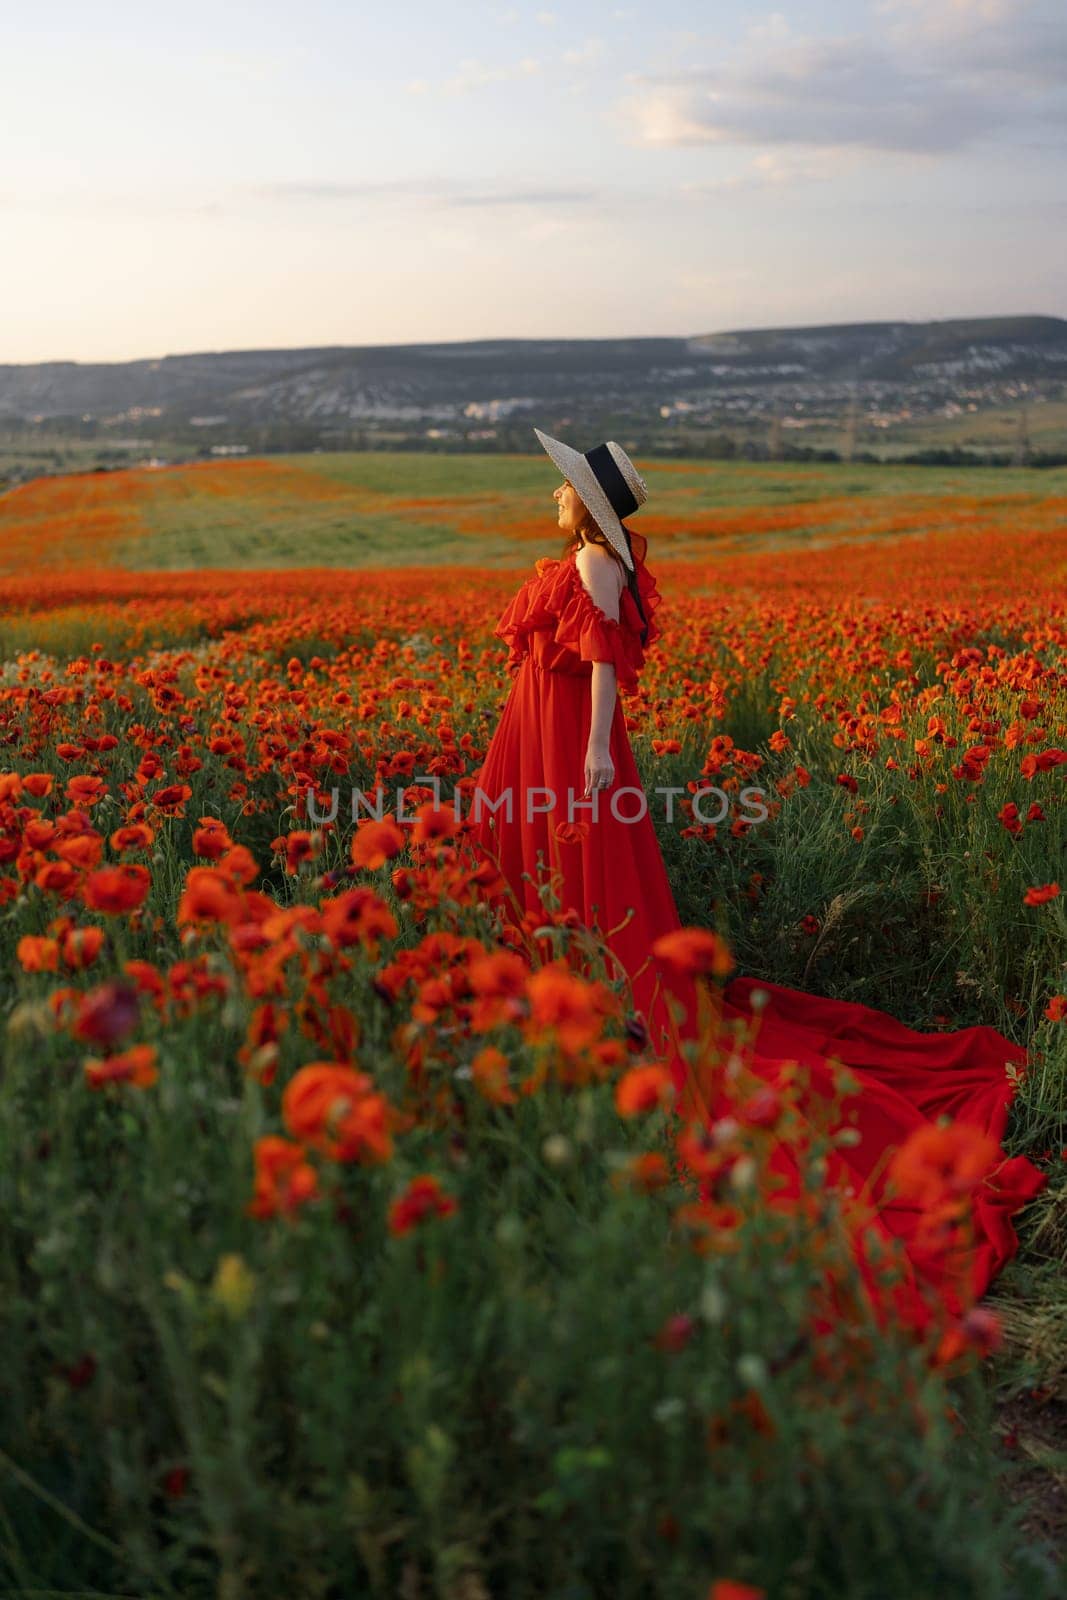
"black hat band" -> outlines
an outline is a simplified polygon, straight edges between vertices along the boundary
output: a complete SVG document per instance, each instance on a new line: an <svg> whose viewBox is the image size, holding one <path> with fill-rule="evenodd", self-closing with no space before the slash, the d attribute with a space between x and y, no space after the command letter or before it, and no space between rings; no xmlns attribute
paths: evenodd
<svg viewBox="0 0 1067 1600"><path fill-rule="evenodd" d="M636 511L640 503L635 497L606 443L599 445L584 454L586 460L605 493L612 508L620 519Z"/></svg>

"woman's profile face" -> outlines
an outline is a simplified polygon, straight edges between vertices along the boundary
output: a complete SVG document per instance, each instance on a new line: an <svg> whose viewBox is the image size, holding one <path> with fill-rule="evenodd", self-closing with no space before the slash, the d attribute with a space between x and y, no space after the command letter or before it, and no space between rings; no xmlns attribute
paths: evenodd
<svg viewBox="0 0 1067 1600"><path fill-rule="evenodd" d="M587 509L571 483L567 479L555 490L554 495L558 508L558 525L561 531L572 535L587 517Z"/></svg>

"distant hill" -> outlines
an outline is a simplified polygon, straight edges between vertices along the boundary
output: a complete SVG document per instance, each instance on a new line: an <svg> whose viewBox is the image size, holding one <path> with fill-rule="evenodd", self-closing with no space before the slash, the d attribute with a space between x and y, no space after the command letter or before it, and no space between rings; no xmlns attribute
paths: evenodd
<svg viewBox="0 0 1067 1600"><path fill-rule="evenodd" d="M490 421L518 408L566 405L579 409L592 397L601 408L640 407L683 392L790 383L815 386L840 382L953 383L964 377L1019 377L1035 381L1067 378L1067 320L1038 316L921 323L898 322L725 332L676 339L500 340L460 343L209 352L116 363L58 362L0 366L0 416L41 419L92 417L140 422L143 411L155 411L176 422L223 414L227 421L275 418L301 421L450 419L483 413Z"/></svg>
<svg viewBox="0 0 1067 1600"><path fill-rule="evenodd" d="M922 381L994 374L1035 379L1050 375L1067 376L1067 321L1053 317L1030 316L919 323L894 322L759 330L698 336L688 343L715 362L720 374L765 376L790 372L811 377L879 379L887 381Z"/></svg>
<svg viewBox="0 0 1067 1600"><path fill-rule="evenodd" d="M681 338L484 340L471 342L206 352L116 363L58 362L0 366L0 486L44 472L232 454L375 448L533 451L533 424L566 437L617 438L633 450L657 454L794 459L923 459L1051 464L1067 457L1067 321L1047 315L915 323L889 322L727 331Z"/></svg>

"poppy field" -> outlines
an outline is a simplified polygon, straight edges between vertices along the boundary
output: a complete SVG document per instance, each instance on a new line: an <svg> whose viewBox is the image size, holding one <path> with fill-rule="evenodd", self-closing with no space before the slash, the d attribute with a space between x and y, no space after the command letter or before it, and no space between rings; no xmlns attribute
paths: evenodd
<svg viewBox="0 0 1067 1600"><path fill-rule="evenodd" d="M1067 474L643 462L652 508L637 517L663 597L663 637L623 705L642 780L683 794L659 838L685 928L660 954L704 983L697 1067L732 1106L709 1130L679 1101L603 951L544 884L542 915L505 928L490 907L496 885L451 805L469 793L510 686L493 624L536 558L561 551L543 461L403 455L276 458L35 480L0 498L0 1328L0 1578L5 1593L216 1597L784 1600L1057 1594L1054 1540L1064 1525L1067 1284ZM867 1248L870 1197L837 1190L826 1175L850 1134L846 1071L821 1098L789 1065L770 1088L747 1065L761 1017L727 1034L714 999L729 972L868 1003L928 1032L987 1023L1026 1049L1004 1148L1040 1166L1045 1186L1016 1221L1020 1251L983 1302L974 1296L966 1256L974 1197L1003 1157L976 1129L938 1126L890 1154L890 1181L916 1208L950 1291L903 1315L901 1258ZM768 820L703 822L690 798L701 784L766 791ZM406 796L379 818L349 807L352 789ZM802 1176L799 1198L781 1198L782 1151Z"/></svg>

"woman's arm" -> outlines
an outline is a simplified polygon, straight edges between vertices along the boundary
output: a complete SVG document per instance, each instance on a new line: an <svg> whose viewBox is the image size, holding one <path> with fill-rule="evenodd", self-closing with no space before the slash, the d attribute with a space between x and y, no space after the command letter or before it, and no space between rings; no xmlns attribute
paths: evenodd
<svg viewBox="0 0 1067 1600"><path fill-rule="evenodd" d="M616 676L614 664L595 660L592 665L591 685L592 709L590 733L585 760L585 797L589 796L594 785L598 788L608 788L614 780L614 766L610 753L610 732L616 698Z"/></svg>
<svg viewBox="0 0 1067 1600"><path fill-rule="evenodd" d="M585 796L589 796L593 787L608 788L614 780L614 766L610 753L610 733L615 707L617 688L615 666L609 661L594 661L592 665L590 734L585 759ZM610 620L618 622L621 585L618 567L609 555L597 546L587 545L576 555L576 563L582 583L593 601Z"/></svg>

